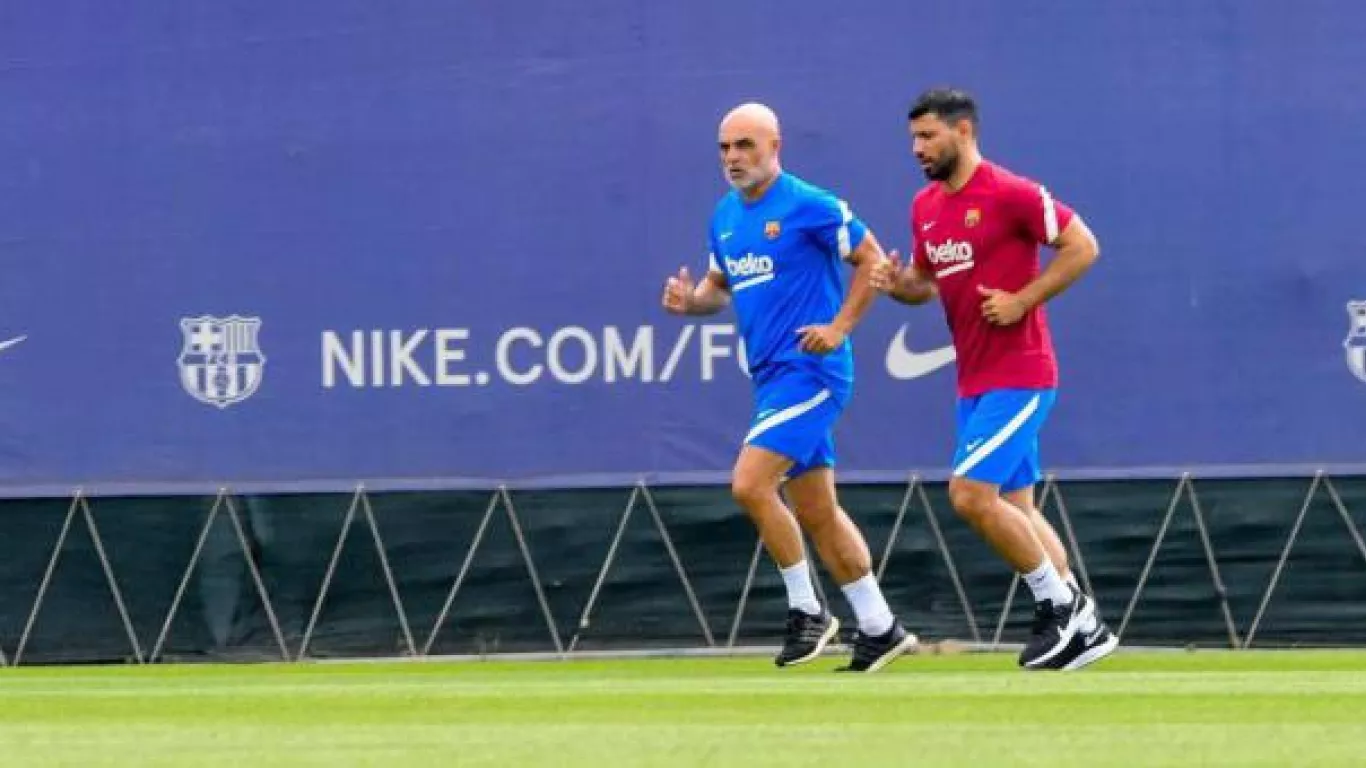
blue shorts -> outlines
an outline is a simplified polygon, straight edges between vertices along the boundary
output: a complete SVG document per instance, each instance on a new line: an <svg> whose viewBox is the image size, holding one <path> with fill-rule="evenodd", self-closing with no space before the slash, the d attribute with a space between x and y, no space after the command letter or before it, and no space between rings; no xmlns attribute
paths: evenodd
<svg viewBox="0 0 1366 768"><path fill-rule="evenodd" d="M953 475L997 485L1004 494L1034 485L1042 478L1039 450L1038 435L1056 399L1056 390L1004 389L990 391L978 396L959 399L957 410L958 441L953 461Z"/></svg>
<svg viewBox="0 0 1366 768"><path fill-rule="evenodd" d="M743 444L761 447L791 459L795 463L785 475L794 478L814 468L835 466L836 458L833 429L848 399L847 388L834 386L811 370L794 366L782 368L756 386L754 396L754 410L750 429Z"/></svg>

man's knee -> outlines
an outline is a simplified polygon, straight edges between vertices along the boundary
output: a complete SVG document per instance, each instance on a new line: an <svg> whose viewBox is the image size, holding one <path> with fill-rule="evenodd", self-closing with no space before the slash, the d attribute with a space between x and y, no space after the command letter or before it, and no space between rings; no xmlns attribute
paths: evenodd
<svg viewBox="0 0 1366 768"><path fill-rule="evenodd" d="M822 539L830 532L840 529L839 518L846 516L834 498L819 498L805 501L795 505L796 512L802 526L806 530L816 539Z"/></svg>
<svg viewBox="0 0 1366 768"><path fill-rule="evenodd" d="M995 486L955 475L951 480L949 486L949 496L952 505L959 515L974 525L994 513L999 495Z"/></svg>
<svg viewBox="0 0 1366 768"><path fill-rule="evenodd" d="M750 472L736 471L732 476L731 492L735 501L744 508L750 509L761 505L777 492L777 479L762 476L756 473Z"/></svg>

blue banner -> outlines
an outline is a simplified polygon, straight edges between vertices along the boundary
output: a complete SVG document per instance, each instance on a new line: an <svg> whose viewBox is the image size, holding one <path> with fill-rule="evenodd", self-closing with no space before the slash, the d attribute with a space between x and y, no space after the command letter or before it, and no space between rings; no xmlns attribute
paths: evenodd
<svg viewBox="0 0 1366 768"><path fill-rule="evenodd" d="M107 3L57 0L6 9L0 44L0 494L199 491L216 487L290 489L598 484L724 481L750 417L750 398L731 315L685 322L659 309L663 280L682 266L704 271L708 214L725 187L715 155L715 124L728 108L751 98L769 102L783 119L786 167L842 195L887 245L908 250L907 205L924 180L910 155L904 111L921 89L950 82L979 96L986 155L1041 182L1085 217L1103 245L1097 268L1049 307L1062 370L1061 396L1044 433L1044 462L1063 476L1298 473L1329 465L1366 471L1366 313L1366 242L1355 222L1366 193L1366 50L1359 38L1366 7L1345 0L1282 8L1277 3L862 3L585 0L577 3L170 2ZM953 363L940 307L907 308L881 300L855 334L858 383L837 435L843 478L941 477L952 451Z"/></svg>

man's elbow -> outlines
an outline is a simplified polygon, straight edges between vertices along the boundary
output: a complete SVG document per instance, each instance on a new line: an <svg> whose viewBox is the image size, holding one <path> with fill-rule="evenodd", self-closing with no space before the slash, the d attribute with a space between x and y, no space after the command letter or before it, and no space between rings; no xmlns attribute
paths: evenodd
<svg viewBox="0 0 1366 768"><path fill-rule="evenodd" d="M1100 255L1100 247L1098 241L1091 233L1087 232L1083 242L1083 256L1084 262L1088 268L1094 264L1098 259Z"/></svg>
<svg viewBox="0 0 1366 768"><path fill-rule="evenodd" d="M1091 229L1078 217L1068 229L1073 231L1073 241L1080 260L1089 267L1097 260L1100 254L1100 246L1097 238Z"/></svg>

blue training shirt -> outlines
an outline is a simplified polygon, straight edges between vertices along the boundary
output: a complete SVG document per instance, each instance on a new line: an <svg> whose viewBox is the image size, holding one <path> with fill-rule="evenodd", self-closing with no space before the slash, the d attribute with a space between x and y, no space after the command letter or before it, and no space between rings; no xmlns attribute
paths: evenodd
<svg viewBox="0 0 1366 768"><path fill-rule="evenodd" d="M722 273L730 290L752 379L760 385L776 365L789 362L814 367L834 385L853 386L852 344L848 339L837 349L823 356L801 351L797 331L804 326L829 324L836 317L845 297L844 262L868 232L863 222L854 216L846 203L835 195L784 171L758 201L748 202L734 189L720 200L714 212L709 235L711 253L710 271Z"/></svg>

